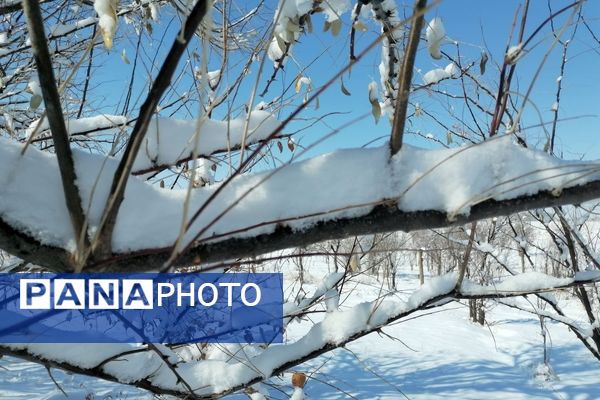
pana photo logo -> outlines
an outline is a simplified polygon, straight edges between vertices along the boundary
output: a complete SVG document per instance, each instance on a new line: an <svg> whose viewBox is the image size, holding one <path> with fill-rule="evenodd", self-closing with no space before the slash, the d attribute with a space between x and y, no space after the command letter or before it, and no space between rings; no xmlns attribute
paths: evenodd
<svg viewBox="0 0 600 400"><path fill-rule="evenodd" d="M261 343L280 342L282 338L282 309L283 299L281 274L215 273L189 274L0 274L0 342L7 343L36 342L44 343L61 342L149 342L172 343L210 342L250 342Z"/></svg>
<svg viewBox="0 0 600 400"><path fill-rule="evenodd" d="M153 279L75 279L20 279L20 309L82 309L86 308L95 309L151 309L155 307L162 307L165 302L170 301L174 298L178 307L187 306L193 307L197 304L206 307L214 306L219 300L219 296L223 293L222 288L226 288L226 294L227 306L232 307L235 301L240 301L244 306L253 307L259 305L261 298L261 287L253 282L242 283L238 282L220 282L216 284L209 282L202 283L197 286L195 282L190 282L185 287L183 282L174 283L166 282L157 283L155 288ZM234 297L234 291L239 287L239 296ZM157 294L155 302L155 290Z"/></svg>

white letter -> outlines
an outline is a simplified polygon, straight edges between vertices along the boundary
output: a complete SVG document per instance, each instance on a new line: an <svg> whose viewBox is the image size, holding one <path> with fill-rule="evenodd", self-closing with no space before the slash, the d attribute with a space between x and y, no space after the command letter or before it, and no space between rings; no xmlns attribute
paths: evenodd
<svg viewBox="0 0 600 400"><path fill-rule="evenodd" d="M214 284L210 283L204 283L199 287L198 292L198 299L201 304L206 307L209 307L213 305L217 302L218 296L218 290L216 286ZM203 294L203 288L205 287L209 287L212 289L213 293L213 297L211 302L207 303L204 301Z"/></svg>
<svg viewBox="0 0 600 400"><path fill-rule="evenodd" d="M195 303L194 292L195 285L194 283L190 283L189 288L189 292L183 292L182 289L182 283L178 281L177 286L177 306L180 307L182 306L182 297L189 297L190 299L190 307L194 307Z"/></svg>
<svg viewBox="0 0 600 400"><path fill-rule="evenodd" d="M85 308L85 281L82 279L56 279L54 282L54 309L81 309Z"/></svg>
<svg viewBox="0 0 600 400"><path fill-rule="evenodd" d="M119 309L119 279L90 279L88 285L88 290L89 302L88 307L91 309Z"/></svg>
<svg viewBox="0 0 600 400"><path fill-rule="evenodd" d="M50 279L20 279L20 309L50 309Z"/></svg>
<svg viewBox="0 0 600 400"><path fill-rule="evenodd" d="M153 309L153 280L143 279L123 279L123 302L122 309Z"/></svg>
<svg viewBox="0 0 600 400"><path fill-rule="evenodd" d="M254 283L246 283L242 288L241 294L242 302L244 305L249 306L254 306L260 302L261 298L261 291L259 286ZM246 291L249 286L254 288L256 292L256 297L254 302L252 303L248 302L246 298Z"/></svg>
<svg viewBox="0 0 600 400"><path fill-rule="evenodd" d="M162 305L162 300L164 297L168 297L172 296L175 290L174 286L170 283L158 283L158 306L161 307ZM163 287L167 287L169 290L165 294L162 289Z"/></svg>
<svg viewBox="0 0 600 400"><path fill-rule="evenodd" d="M219 283L219 286L223 286L227 287L227 302L229 307L233 306L232 305L232 288L241 286L241 284L240 283L232 282L228 282L224 283Z"/></svg>

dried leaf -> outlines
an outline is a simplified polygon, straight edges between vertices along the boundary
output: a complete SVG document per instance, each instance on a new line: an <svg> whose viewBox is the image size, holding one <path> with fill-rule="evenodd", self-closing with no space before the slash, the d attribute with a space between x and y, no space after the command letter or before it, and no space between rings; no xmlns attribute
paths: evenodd
<svg viewBox="0 0 600 400"><path fill-rule="evenodd" d="M367 32L368 31L368 27L362 22L361 21L357 21L354 25L354 29L357 31L363 32Z"/></svg>
<svg viewBox="0 0 600 400"><path fill-rule="evenodd" d="M301 75L299 75L296 80L295 89L296 93L299 93L301 90L302 84L302 80L303 76Z"/></svg>
<svg viewBox="0 0 600 400"><path fill-rule="evenodd" d="M340 34L342 24L340 19L336 19L330 23L331 27L331 31L333 36L338 36L339 32Z"/></svg>
<svg viewBox="0 0 600 400"><path fill-rule="evenodd" d="M312 33L313 32L313 28L312 21L310 14L306 14L305 17L305 19L306 29L308 33Z"/></svg>
<svg viewBox="0 0 600 400"><path fill-rule="evenodd" d="M287 144L288 149L292 152L295 150L295 145L292 139L290 138L289 137Z"/></svg>
<svg viewBox="0 0 600 400"><path fill-rule="evenodd" d="M343 79L341 81L341 90L343 94L347 96L351 96L351 94L347 89L344 84Z"/></svg>
<svg viewBox="0 0 600 400"><path fill-rule="evenodd" d="M210 168L213 172L217 170L217 165L214 163L212 163L210 167Z"/></svg>
<svg viewBox="0 0 600 400"><path fill-rule="evenodd" d="M372 114L375 118L375 122L378 123L381 116L381 107L379 103L378 96L377 84L373 81L368 84L368 97L371 104L372 110Z"/></svg>
<svg viewBox="0 0 600 400"><path fill-rule="evenodd" d="M34 94L30 99L30 101L29 106L31 110L35 110L41 105L42 101L42 96L38 94Z"/></svg>
<svg viewBox="0 0 600 400"><path fill-rule="evenodd" d="M277 44L282 53L283 52L284 52L286 48L286 43L282 37L278 34L276 34L275 37Z"/></svg>
<svg viewBox="0 0 600 400"><path fill-rule="evenodd" d="M301 372L294 372L292 376L292 385L295 387L299 388L303 388L305 385L307 378L305 374Z"/></svg>
<svg viewBox="0 0 600 400"><path fill-rule="evenodd" d="M373 101L372 103L371 101L372 110L371 110L375 120L376 124L378 123L381 116L381 109L380 105L378 101Z"/></svg>
<svg viewBox="0 0 600 400"><path fill-rule="evenodd" d="M160 183L160 188L165 188L165 184L164 180L161 180Z"/></svg>
<svg viewBox="0 0 600 400"><path fill-rule="evenodd" d="M288 17L288 23L286 24L287 28L287 30L293 34L298 33L300 33L301 29L301 28L297 20L295 19L289 19Z"/></svg>
<svg viewBox="0 0 600 400"><path fill-rule="evenodd" d="M129 65L130 63L130 62L127 56L126 51L124 48L121 53L121 58L125 64Z"/></svg>
<svg viewBox="0 0 600 400"><path fill-rule="evenodd" d="M486 70L486 65L489 58L487 54L484 50L481 55L480 62L480 74L483 76Z"/></svg>
<svg viewBox="0 0 600 400"><path fill-rule="evenodd" d="M323 28L323 32L327 32L330 28L331 27L331 23L329 21L325 21Z"/></svg>
<svg viewBox="0 0 600 400"><path fill-rule="evenodd" d="M525 53L524 49L523 48L523 43L519 43L518 45L512 46L509 48L505 56L505 63L509 65L513 65L517 63L522 57Z"/></svg>
<svg viewBox="0 0 600 400"><path fill-rule="evenodd" d="M453 136L451 131L447 131L447 144L449 145L453 143Z"/></svg>
<svg viewBox="0 0 600 400"><path fill-rule="evenodd" d="M423 115L423 111L420 105L420 103L416 103L414 113L415 117L421 117Z"/></svg>
<svg viewBox="0 0 600 400"><path fill-rule="evenodd" d="M284 152L283 151L283 146L281 142L279 141L277 142L277 146L278 148L280 153Z"/></svg>
<svg viewBox="0 0 600 400"><path fill-rule="evenodd" d="M100 19L99 25L103 38L104 45L107 50L112 50L113 38L116 32L117 26L117 11L119 0L111 0L103 3L95 3L94 7Z"/></svg>

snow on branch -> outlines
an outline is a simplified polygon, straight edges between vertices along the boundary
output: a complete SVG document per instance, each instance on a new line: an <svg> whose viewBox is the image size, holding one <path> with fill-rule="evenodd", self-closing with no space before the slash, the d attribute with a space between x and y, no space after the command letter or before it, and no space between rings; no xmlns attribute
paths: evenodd
<svg viewBox="0 0 600 400"><path fill-rule="evenodd" d="M69 344L7 344L0 346L0 353L15 356L70 371L137 386L158 393L177 395L192 399L207 399L232 393L281 373L293 367L369 334L380 330L387 325L422 310L441 305L452 299L515 297L525 294L551 291L600 281L600 271L580 273L571 278L557 278L542 274L526 274L508 278L494 285L484 286L464 280L461 290L456 290L457 274L451 273L431 279L404 301L395 300L395 296L359 304L343 311L334 311L327 314L324 320L316 324L301 338L294 342L270 346L263 350L250 346L225 360L216 355L198 361L191 359L188 354L190 350L183 346L174 349L161 345L148 346L141 344L95 344L76 346Z"/></svg>
<svg viewBox="0 0 600 400"><path fill-rule="evenodd" d="M219 150L238 148L243 143L249 145L267 139L271 133L278 127L279 123L270 112L259 110L253 110L248 114L233 119L222 121L205 118L198 120L179 120L168 118L160 118L150 123L140 151L133 165L134 174L158 167L173 166L181 160L191 157L197 144L197 155L202 156L208 156Z"/></svg>
<svg viewBox="0 0 600 400"><path fill-rule="evenodd" d="M198 157L207 157L217 152L238 149L243 142L248 146L267 139L271 133L278 127L279 123L271 113L261 110L254 110L246 115L226 120L218 120L206 118L200 119L179 120L172 118L158 118L150 123L140 151L137 156L133 168L133 174L138 175L167 168L191 158L197 145L196 153ZM103 134L115 134L117 130L127 129L133 121L124 116L118 115L100 114L95 116L66 120L66 126L69 136L93 136ZM47 119L33 121L25 131L27 139L33 134L39 135L49 132L49 127ZM194 139L198 136L198 142Z"/></svg>
<svg viewBox="0 0 600 400"><path fill-rule="evenodd" d="M85 135L91 135L97 132L109 130L121 127L127 124L127 118L123 116L117 115L100 114L95 116L76 119L67 119L65 122L67 131L70 136ZM49 131L49 127L48 120L45 118L33 121L25 130L25 134L28 139L33 133L40 134Z"/></svg>
<svg viewBox="0 0 600 400"><path fill-rule="evenodd" d="M344 236L399 230L412 230L444 226L536 208L587 201L600 196L600 165L589 162L568 162L516 145L508 135L457 149L427 150L407 146L390 160L388 147L343 150L287 165L275 170L235 177L188 227L184 240L193 250L179 258L179 265L188 265L199 257L204 261L222 261ZM21 157L21 145L1 138L0 155L0 216L4 226L10 226L11 232L2 231L0 235L11 235L10 240L0 240L5 250L19 257L40 260L30 251L21 251L14 241L39 243L47 248L74 250L74 241L60 185L55 156L31 148ZM107 268L159 268L179 234L183 216L186 190L166 190L151 185L136 177L130 177L124 201L116 223L112 244L116 259L108 259L102 264ZM80 190L90 233L98 226L118 160L76 151L74 155ZM193 190L189 204L192 211L200 209L217 188L217 184ZM63 265L48 259L44 265L50 268L65 269ZM12 237L15 231L23 233L20 239Z"/></svg>

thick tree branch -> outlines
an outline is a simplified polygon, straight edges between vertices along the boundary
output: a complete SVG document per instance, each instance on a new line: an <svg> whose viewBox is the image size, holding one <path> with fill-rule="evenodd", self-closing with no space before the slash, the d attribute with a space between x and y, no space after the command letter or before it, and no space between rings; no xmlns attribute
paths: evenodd
<svg viewBox="0 0 600 400"><path fill-rule="evenodd" d="M469 215L456 215L451 221L445 212L433 210L410 212L401 211L393 204L375 206L368 214L358 217L323 221L300 231L294 231L280 222L274 232L246 238L227 238L195 245L178 259L176 266L186 266L249 257L287 248L304 246L321 241L352 236L394 231L412 231L458 225L482 219L507 215L533 209L580 203L600 198L600 180L577 186L563 189L560 195L545 190L533 195L522 196L507 200L487 200L472 206ZM63 271L71 268L69 264L65 264L66 252L62 249L40 245L28 235L17 230L5 222L0 221L0 246L6 251L27 261L38 264L51 270ZM171 248L151 249L124 254L117 254L99 264L89 264L84 268L88 271L146 271L159 268L169 259Z"/></svg>
<svg viewBox="0 0 600 400"><path fill-rule="evenodd" d="M85 218L81 202L81 198L76 183L77 177L75 172L74 165L68 134L63 116L60 99L52 67L52 63L47 44L41 12L38 0L23 0L23 7L27 20L28 29L31 39L31 43L45 106L59 167L66 204L68 209L78 249L75 259L75 270L79 269L83 261L82 257L86 247L87 239L85 224Z"/></svg>

